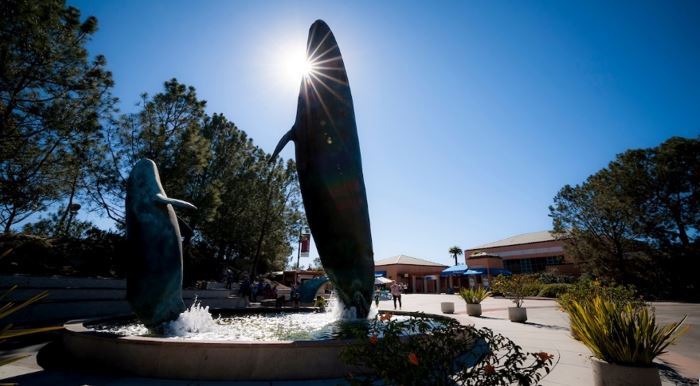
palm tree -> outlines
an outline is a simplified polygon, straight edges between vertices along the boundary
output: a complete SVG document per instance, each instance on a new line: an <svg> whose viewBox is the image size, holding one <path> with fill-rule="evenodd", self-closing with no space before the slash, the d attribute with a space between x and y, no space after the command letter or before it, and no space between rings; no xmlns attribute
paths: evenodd
<svg viewBox="0 0 700 386"><path fill-rule="evenodd" d="M455 265L458 265L458 261L457 260L458 256L462 255L463 253L463 252L459 246L454 246L449 249L449 253L452 255L455 260Z"/></svg>

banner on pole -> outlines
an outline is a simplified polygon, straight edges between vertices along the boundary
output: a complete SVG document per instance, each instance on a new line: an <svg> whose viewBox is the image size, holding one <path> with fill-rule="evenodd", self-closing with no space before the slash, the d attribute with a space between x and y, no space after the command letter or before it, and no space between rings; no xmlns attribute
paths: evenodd
<svg viewBox="0 0 700 386"><path fill-rule="evenodd" d="M301 251L300 256L303 257L309 257L310 245L310 236L312 236L308 233L304 233L301 235L300 246Z"/></svg>

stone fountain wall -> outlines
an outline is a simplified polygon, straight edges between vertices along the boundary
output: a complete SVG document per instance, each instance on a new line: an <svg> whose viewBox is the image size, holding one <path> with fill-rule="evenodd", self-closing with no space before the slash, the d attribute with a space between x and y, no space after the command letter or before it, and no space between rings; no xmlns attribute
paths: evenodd
<svg viewBox="0 0 700 386"><path fill-rule="evenodd" d="M76 319L124 315L130 314L131 310L126 298L126 281L114 279L62 277L16 276L0 276L0 294L16 283L18 287L9 297L9 301L20 302L46 289L50 295L37 303L3 320L17 326L28 325L38 325L61 324L69 320ZM247 306L247 300L236 297L230 297L231 291L223 289L189 290L183 290L183 297L187 306L191 305L195 296L203 305L215 308L243 308Z"/></svg>

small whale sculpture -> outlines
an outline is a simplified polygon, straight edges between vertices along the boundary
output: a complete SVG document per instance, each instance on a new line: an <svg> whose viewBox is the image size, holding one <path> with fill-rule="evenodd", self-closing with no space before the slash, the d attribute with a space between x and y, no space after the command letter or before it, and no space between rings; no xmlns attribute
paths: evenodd
<svg viewBox="0 0 700 386"><path fill-rule="evenodd" d="M158 330L163 323L176 319L186 308L182 298L182 285L183 269L181 236L173 206L196 209L191 203L167 197L161 184L156 164L148 159L141 159L135 165L128 177L125 208L127 239L131 251L127 258L126 270L127 276L127 299L138 318L151 330Z"/></svg>
<svg viewBox="0 0 700 386"><path fill-rule="evenodd" d="M295 141L295 156L301 192L307 218L322 264L340 299L346 307L354 307L358 318L366 317L370 308L374 282L374 261L370 225L359 143L355 120L353 102L343 60L335 38L327 24L319 19L310 28L307 44L307 57L312 69L302 80L295 123L280 141L272 156L273 160L289 141Z"/></svg>

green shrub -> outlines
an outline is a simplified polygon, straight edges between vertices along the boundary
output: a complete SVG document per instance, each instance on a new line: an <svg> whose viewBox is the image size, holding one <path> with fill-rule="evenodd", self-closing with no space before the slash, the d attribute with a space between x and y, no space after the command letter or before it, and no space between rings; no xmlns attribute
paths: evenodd
<svg viewBox="0 0 700 386"><path fill-rule="evenodd" d="M479 329L461 324L453 319L441 318L436 326L435 319L418 314L407 320L391 320L392 314L384 313L370 323L369 330L357 329L356 340L342 351L340 358L348 365L365 370L370 374L348 374L350 385L451 385L507 385L511 384L534 385L551 369L552 356L546 353L527 353L510 340L485 328ZM413 335L406 335L406 331L414 331Z"/></svg>
<svg viewBox="0 0 700 386"><path fill-rule="evenodd" d="M644 301L636 295L636 290L632 286L614 285L603 285L600 281L582 277L578 282L571 286L567 292L561 293L558 297L558 302L564 311L567 311L572 301L584 301L593 299L595 297L600 297L620 305L630 304L636 307L641 307L645 305Z"/></svg>
<svg viewBox="0 0 700 386"><path fill-rule="evenodd" d="M559 274L551 272L540 272L537 278L539 282L545 284L562 283L566 283L570 284L576 281L576 279L574 276L566 275Z"/></svg>
<svg viewBox="0 0 700 386"><path fill-rule="evenodd" d="M15 274L19 273L43 276L57 275L68 276L83 276L124 277L124 271L123 264L128 251L125 236L92 228L86 233L86 237L81 239L70 237L47 238L38 236L22 234L8 234L0 235L0 252L8 252L6 256L0 260L0 274Z"/></svg>
<svg viewBox="0 0 700 386"><path fill-rule="evenodd" d="M555 298L564 293L570 290L572 284L560 283L551 283L549 284L543 284L537 296L542 297Z"/></svg>
<svg viewBox="0 0 700 386"><path fill-rule="evenodd" d="M524 287L525 296L538 296L539 293L543 287L543 284L539 283L536 278L532 277L529 283L526 283Z"/></svg>
<svg viewBox="0 0 700 386"><path fill-rule="evenodd" d="M596 295L594 298L581 301L573 300L570 304L568 310L571 322L583 344L591 350L595 357L610 363L638 366L651 366L654 358L663 353L667 346L674 343L688 328L680 328L687 316L678 322L662 326L656 324L654 311L646 306L638 307L630 303L616 302Z"/></svg>
<svg viewBox="0 0 700 386"><path fill-rule="evenodd" d="M327 305L327 300L320 295L318 297L317 295L314 301L314 307L316 307L318 308L320 312L325 312Z"/></svg>
<svg viewBox="0 0 700 386"><path fill-rule="evenodd" d="M490 296L491 296L491 293L482 287L473 289L469 288L462 288L458 294L464 299L467 304L480 304L484 300Z"/></svg>

